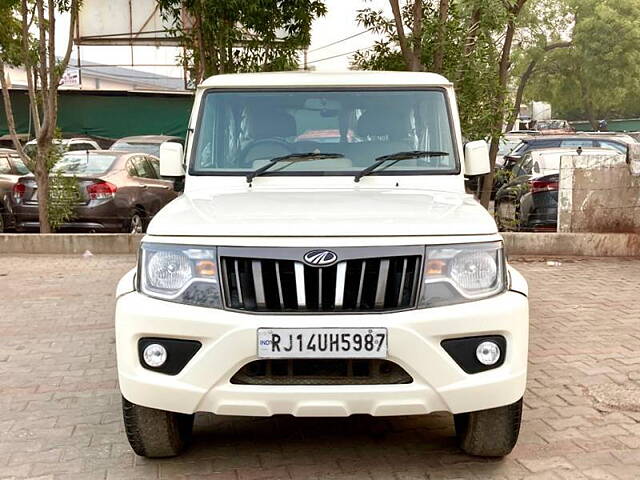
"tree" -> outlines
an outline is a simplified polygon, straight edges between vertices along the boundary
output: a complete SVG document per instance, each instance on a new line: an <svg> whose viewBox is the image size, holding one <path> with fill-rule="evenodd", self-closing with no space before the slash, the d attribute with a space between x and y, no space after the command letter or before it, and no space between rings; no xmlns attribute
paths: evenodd
<svg viewBox="0 0 640 480"><path fill-rule="evenodd" d="M549 53L539 65L529 84L527 96L551 102L557 115L571 119L588 119L594 129L598 128L598 120L615 116L637 116L640 112L640 101L637 95L640 72L640 52L637 47L640 42L640 4L635 0L566 0L577 21L574 28L571 48L555 50Z"/></svg>
<svg viewBox="0 0 640 480"><path fill-rule="evenodd" d="M38 186L39 206L39 220L41 233L51 233L48 204L49 196L49 173L55 162L59 157L53 143L56 132L58 101L57 95L61 78L69 62L79 6L79 0L4 0L0 5L0 15L3 20L0 26L0 81L9 132L16 150L21 158L34 174ZM18 138L6 76L5 65L24 68L26 74L29 105L37 143L36 153L30 157L24 150ZM67 12L71 15L66 49L62 60L58 60L55 54L56 24L56 12Z"/></svg>
<svg viewBox="0 0 640 480"><path fill-rule="evenodd" d="M297 68L298 51L309 46L311 25L314 19L327 13L323 0L158 0L163 15L173 22L172 34L181 39L185 52L182 60L193 81L198 83L208 76L225 73L284 70Z"/></svg>

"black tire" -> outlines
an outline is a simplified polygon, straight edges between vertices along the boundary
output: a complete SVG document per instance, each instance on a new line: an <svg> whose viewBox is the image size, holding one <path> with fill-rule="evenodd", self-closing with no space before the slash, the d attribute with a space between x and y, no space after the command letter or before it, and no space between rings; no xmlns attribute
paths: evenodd
<svg viewBox="0 0 640 480"><path fill-rule="evenodd" d="M124 232L134 234L145 233L146 229L146 221L145 216L143 211L138 209L134 210L125 225Z"/></svg>
<svg viewBox="0 0 640 480"><path fill-rule="evenodd" d="M501 457L509 454L516 444L520 430L522 411L522 399L510 405L484 410L454 415L455 430L459 446L464 452L470 455L486 457Z"/></svg>
<svg viewBox="0 0 640 480"><path fill-rule="evenodd" d="M193 428L194 416L149 408L134 404L122 397L122 406L125 430L131 447L137 455L150 458L172 457L178 455L186 449L190 442Z"/></svg>

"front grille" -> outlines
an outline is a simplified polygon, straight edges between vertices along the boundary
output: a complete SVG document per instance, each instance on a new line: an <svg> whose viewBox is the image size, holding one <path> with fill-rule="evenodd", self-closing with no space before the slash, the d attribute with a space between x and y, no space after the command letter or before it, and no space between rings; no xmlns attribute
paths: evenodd
<svg viewBox="0 0 640 480"><path fill-rule="evenodd" d="M412 308L415 304L422 259L422 254L414 246L406 254L390 255L377 257L349 258L361 253L356 249L343 249L337 256L342 260L333 265L324 267L309 266L301 261L294 260L298 249L286 258L286 253L269 251L275 256L270 258L237 255L227 256L222 248L220 256L226 308L255 312L279 312L284 313L307 312L379 312ZM302 258L303 250L298 257Z"/></svg>
<svg viewBox="0 0 640 480"><path fill-rule="evenodd" d="M368 385L407 384L412 383L413 379L402 367L390 361L374 359L291 359L287 360L257 360L246 365L231 378L231 384L260 385Z"/></svg>

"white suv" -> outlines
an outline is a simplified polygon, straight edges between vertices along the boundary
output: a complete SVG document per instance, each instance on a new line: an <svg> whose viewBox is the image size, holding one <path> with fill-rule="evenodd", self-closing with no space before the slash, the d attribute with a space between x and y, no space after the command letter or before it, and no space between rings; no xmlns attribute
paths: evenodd
<svg viewBox="0 0 640 480"><path fill-rule="evenodd" d="M483 174L490 169L485 141L462 144L453 84L433 73L388 72L300 73L217 75L198 87L185 156L179 143L164 143L161 152L162 176L186 175L184 195L170 203L153 219L141 244L138 267L124 276L117 288L116 329L118 369L126 431L135 453L149 457L175 456L188 444L195 411L224 415L272 416L421 415L436 411L452 412L461 449L473 455L503 456L517 443L527 371L528 323L527 285L522 276L506 264L502 240L490 215L464 189L464 176Z"/></svg>

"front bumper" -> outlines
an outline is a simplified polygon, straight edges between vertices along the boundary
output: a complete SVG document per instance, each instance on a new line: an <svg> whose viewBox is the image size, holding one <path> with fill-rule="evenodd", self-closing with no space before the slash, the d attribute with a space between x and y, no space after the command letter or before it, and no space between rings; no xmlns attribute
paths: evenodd
<svg viewBox="0 0 640 480"><path fill-rule="evenodd" d="M521 292L509 291L493 298L459 305L384 314L346 315L255 315L184 305L153 299L136 292L119 295L116 308L116 335L119 381L122 393L130 402L149 407L183 413L202 411L223 415L269 416L276 414L291 414L297 416L347 416L352 414L391 415L424 414L436 411L459 413L496 407L513 403L523 396L526 382L528 339L528 300ZM389 359L403 367L414 379L413 383L397 385L270 386L232 384L229 379L242 367L257 358L257 328L262 327L300 328L305 327L387 327ZM441 340L479 335L503 335L507 343L505 363L499 367L482 373L468 374L444 351ZM142 368L138 355L138 340L144 337L161 337L201 341L202 347L178 375L171 376Z"/></svg>

